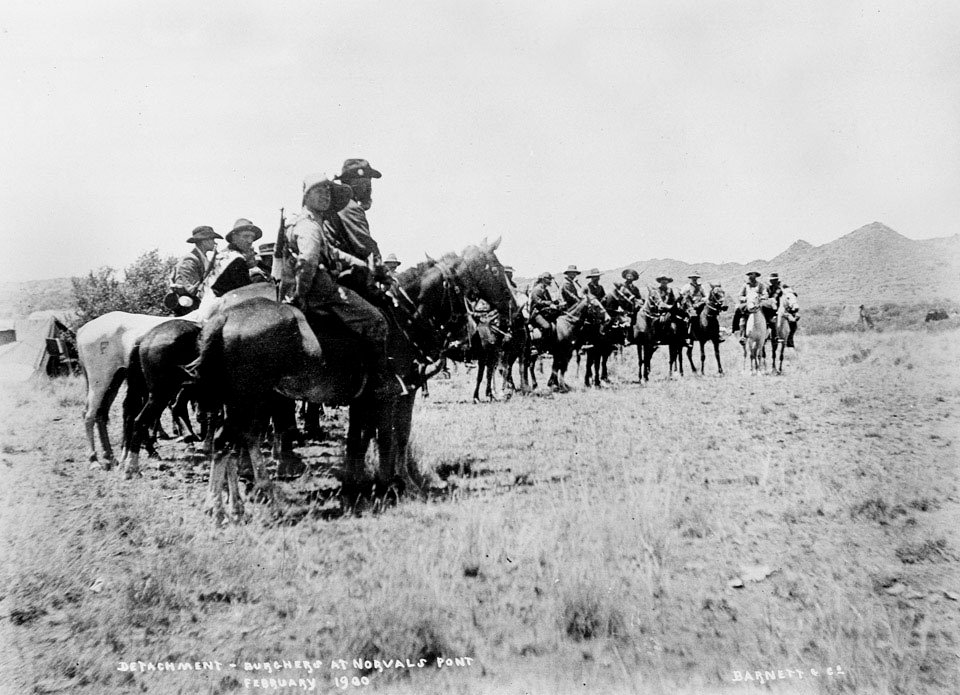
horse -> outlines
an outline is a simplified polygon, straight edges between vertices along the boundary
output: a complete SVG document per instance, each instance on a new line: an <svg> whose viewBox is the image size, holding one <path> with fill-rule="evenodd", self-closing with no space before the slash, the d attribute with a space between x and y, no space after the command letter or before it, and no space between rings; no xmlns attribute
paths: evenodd
<svg viewBox="0 0 960 695"><path fill-rule="evenodd" d="M365 482L364 462L371 440L376 437L379 453L379 468L374 478L378 489L418 489L409 469L408 448L415 399L423 363L437 361L449 336L461 334L465 320L464 299L480 297L506 317L513 317L513 299L503 268L495 254L499 241L468 247L461 255L447 254L438 261L429 260L399 274L388 292L392 301L383 303L388 325L387 349L395 371L409 389L402 395L379 398L365 368L357 362L358 343L335 318L314 321L316 333L299 308L258 297L227 308L204 326L200 343L200 358L193 364L207 408L225 405L226 428L251 459L256 487L269 489L259 445L264 400L273 390L292 398L333 405L350 405L343 484L346 490ZM224 518L222 491L225 485L233 514L243 516L234 457L212 456L208 503L218 522Z"/></svg>
<svg viewBox="0 0 960 695"><path fill-rule="evenodd" d="M86 381L87 393L83 417L86 431L88 448L88 459L91 464L97 464L98 460L94 440L94 427L98 430L104 458L103 468L108 469L116 463L107 429L110 409L125 378L131 353L138 340L151 329L175 318L171 316L155 316L134 314L123 312L109 312L86 323L78 329L76 335L78 356Z"/></svg>
<svg viewBox="0 0 960 695"><path fill-rule="evenodd" d="M164 408L176 399L188 377L183 367L197 358L197 342L201 330L199 324L186 320L176 318L156 326L147 332L132 349L129 361L127 378L128 388L124 403L125 458L126 462L124 473L127 479L139 474L139 452L142 444L148 442L149 428L160 416Z"/></svg>
<svg viewBox="0 0 960 695"><path fill-rule="evenodd" d="M558 317L552 335L545 336L538 341L531 340L525 355L523 368L532 375L535 360L534 349L537 353L550 352L553 358L550 377L546 385L562 393L570 392L570 388L565 381L565 374L581 331L588 320L600 323L607 321L609 317L601 303L592 295L588 293ZM535 377L533 377L534 389L536 382Z"/></svg>
<svg viewBox="0 0 960 695"><path fill-rule="evenodd" d="M529 318L529 296L524 292L514 291L514 299L518 309L511 324L507 328L500 350L500 363L499 367L504 387L514 391L518 390L512 375L514 363L519 363L520 393L528 393L530 389L529 376L523 368L523 357L526 351L530 338L529 328L527 323Z"/></svg>
<svg viewBox="0 0 960 695"><path fill-rule="evenodd" d="M495 312L488 311L472 312L468 310L465 339L461 343L462 349L448 353L452 358L461 361L475 360L477 367L473 403L480 403L479 393L481 384L486 376L486 398L491 401L499 400L493 390L493 377L499 362L503 343L507 334L500 327L500 316Z"/></svg>
<svg viewBox="0 0 960 695"><path fill-rule="evenodd" d="M763 313L764 301L758 287L751 287L746 287L745 305L744 310L746 314L744 353L744 369L746 369L746 362L749 356L751 373L756 373L766 361L762 351L767 338L768 328L766 319Z"/></svg>
<svg viewBox="0 0 960 695"><path fill-rule="evenodd" d="M771 334L772 364L776 367L778 372L782 373L784 354L787 347L792 347L796 350L794 342L795 327L799 310L799 304L795 293L788 287L784 287L781 294L780 301L775 320L774 329ZM779 353L779 366L777 362L777 349L778 343L780 348Z"/></svg>
<svg viewBox="0 0 960 695"><path fill-rule="evenodd" d="M690 321L690 333L692 342L699 343L700 347L700 374L705 373L705 342L712 342L719 374L723 376L719 345L721 341L719 321L718 317L720 313L728 309L725 292L721 285L711 285L705 302L700 308L697 314ZM697 371L692 359L693 344L686 351L691 370L695 373Z"/></svg>
<svg viewBox="0 0 960 695"><path fill-rule="evenodd" d="M680 375L683 376L682 350L684 346L687 327L686 315L677 302L667 314L659 316L649 313L648 307L642 307L638 312L634 329L633 341L637 344L639 377L641 381L649 381L650 364L653 354L660 345L668 346L669 353L668 374L672 376L674 369L678 368Z"/></svg>
<svg viewBox="0 0 960 695"><path fill-rule="evenodd" d="M592 385L599 388L602 382L609 383L608 372L608 359L618 345L622 345L626 337L629 326L618 314L617 310L620 304L615 298L611 297L602 301L608 317L606 321L602 323L589 322L585 325L582 349L586 355L586 367L584 381L584 385L588 387Z"/></svg>

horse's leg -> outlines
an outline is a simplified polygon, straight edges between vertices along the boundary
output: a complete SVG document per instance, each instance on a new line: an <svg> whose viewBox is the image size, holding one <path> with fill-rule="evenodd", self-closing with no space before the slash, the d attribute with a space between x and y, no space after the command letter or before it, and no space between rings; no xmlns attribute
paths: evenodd
<svg viewBox="0 0 960 695"><path fill-rule="evenodd" d="M418 480L419 476L415 462L409 457L409 442L412 425L412 417L415 398L415 392L399 397L390 404L388 413L381 411L379 432L381 437L385 428L389 427L390 434L388 441L389 449L384 451L383 446L385 442L378 438L378 446L380 451L381 469L385 458L392 461L388 471L380 473L388 483L400 480L405 490L417 491L420 487Z"/></svg>
<svg viewBox="0 0 960 695"><path fill-rule="evenodd" d="M723 375L723 369L721 364L719 344L720 344L718 339L714 339L710 342L712 342L714 348L716 361L717 362L718 372L721 375Z"/></svg>
<svg viewBox="0 0 960 695"><path fill-rule="evenodd" d="M586 353L586 366L584 378L584 387L591 387L591 376L593 369L593 361L594 359L592 350L588 350Z"/></svg>
<svg viewBox="0 0 960 695"><path fill-rule="evenodd" d="M487 356L487 363L486 368L487 372L486 387L486 397L491 401L498 400L493 390L493 380L496 370L497 354L498 352L496 347L492 345L490 352Z"/></svg>
<svg viewBox="0 0 960 695"><path fill-rule="evenodd" d="M693 361L692 355L693 347L692 341L691 344L685 348L688 362L692 373L696 374L697 370ZM680 360L682 363L682 354ZM702 365L701 370L702 372Z"/></svg>
<svg viewBox="0 0 960 695"><path fill-rule="evenodd" d="M372 435L372 416L371 411L375 404L369 396L362 396L350 405L348 429L346 440L346 460L345 483L352 484L359 484L366 478L365 469L365 457Z"/></svg>
<svg viewBox="0 0 960 695"><path fill-rule="evenodd" d="M486 366L486 359L481 347L481 352L478 357L477 362L476 378L475 389L473 395L473 403L479 403L479 394L480 386L483 380L484 373Z"/></svg>
<svg viewBox="0 0 960 695"><path fill-rule="evenodd" d="M124 470L124 477L128 480L141 475L139 467L139 453L142 445L149 450L153 446L147 446L150 438L152 425L163 411L167 402L165 392L149 394L145 405L133 421L130 434Z"/></svg>

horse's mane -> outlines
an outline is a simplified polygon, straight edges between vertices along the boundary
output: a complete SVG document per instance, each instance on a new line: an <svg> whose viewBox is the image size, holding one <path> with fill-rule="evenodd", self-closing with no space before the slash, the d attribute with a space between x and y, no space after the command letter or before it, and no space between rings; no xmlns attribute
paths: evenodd
<svg viewBox="0 0 960 695"><path fill-rule="evenodd" d="M402 284L415 280L421 277L430 269L442 262L453 265L460 259L455 252L447 252L438 260L430 258L400 272L397 276L397 280Z"/></svg>

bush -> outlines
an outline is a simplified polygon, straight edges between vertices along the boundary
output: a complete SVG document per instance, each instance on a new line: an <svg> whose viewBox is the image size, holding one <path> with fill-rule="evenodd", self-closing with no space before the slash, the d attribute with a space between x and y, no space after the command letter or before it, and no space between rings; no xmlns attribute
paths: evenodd
<svg viewBox="0 0 960 695"><path fill-rule="evenodd" d="M84 278L73 278L72 283L77 309L77 326L112 311L124 311L141 314L162 315L168 313L161 303L168 287L168 281L176 261L173 257L161 258L158 251L154 249L143 254L125 269L123 281L118 280L114 269L106 267L91 272Z"/></svg>

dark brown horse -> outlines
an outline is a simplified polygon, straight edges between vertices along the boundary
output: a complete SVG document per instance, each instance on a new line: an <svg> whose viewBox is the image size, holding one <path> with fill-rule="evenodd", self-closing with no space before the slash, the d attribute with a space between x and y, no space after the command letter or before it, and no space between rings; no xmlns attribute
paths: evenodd
<svg viewBox="0 0 960 695"><path fill-rule="evenodd" d="M727 310L725 290L719 285L711 285L705 302L699 309L698 313L690 318L690 334L692 341L700 344L700 372L705 373L705 343L712 342L714 349L719 375L724 374L721 362L719 345L721 341L719 321L718 317L720 313ZM692 371L696 374L697 370L692 359L693 344L686 348L687 357Z"/></svg>
<svg viewBox="0 0 960 695"><path fill-rule="evenodd" d="M601 382L609 383L608 370L608 361L610 356L618 346L622 346L625 342L630 325L629 319L622 316L620 309L622 303L611 294L606 296L602 301L608 317L603 323L588 322L584 329L582 349L586 356L586 369L584 385L600 388Z"/></svg>
<svg viewBox="0 0 960 695"><path fill-rule="evenodd" d="M351 486L365 481L364 460L372 438L376 438L379 454L379 468L375 477L378 489L416 487L415 472L409 470L408 448L416 390L420 384L421 364L437 360L449 336L461 334L465 317L464 298L482 298L505 316L512 316L515 308L503 268L494 253L500 241L467 248L462 255L449 254L438 261L428 261L401 273L391 291L395 305L384 304L388 325L388 350L394 370L409 387L407 395L378 399L371 379L356 358L359 346L334 319L319 323L315 334L300 309L261 298L238 303L205 325L201 340L201 356L195 367L203 394L213 402L225 405L226 427L251 457L256 485L268 486L258 437L265 414L263 404L267 395L276 389L286 396L321 403L350 406L344 484ZM209 501L218 519L223 517L222 489L226 483L235 514L243 514L233 457L214 457L211 468Z"/></svg>
<svg viewBox="0 0 960 695"><path fill-rule="evenodd" d="M557 318L552 334L542 337L537 341L531 340L525 355L523 368L530 374L535 388L536 381L533 373L536 355L549 352L553 356L551 374L547 386L565 394L570 388L565 381L565 373L585 325L590 321L601 324L609 318L602 304L592 295L587 293L584 297Z"/></svg>
<svg viewBox="0 0 960 695"><path fill-rule="evenodd" d="M682 348L684 347L687 328L687 316L677 303L668 313L660 315L651 314L646 307L641 308L637 315L633 339L637 346L639 376L642 381L649 381L650 364L653 355L659 346L664 345L668 347L669 355L669 373L672 377L673 368L679 368L680 375L683 376Z"/></svg>

